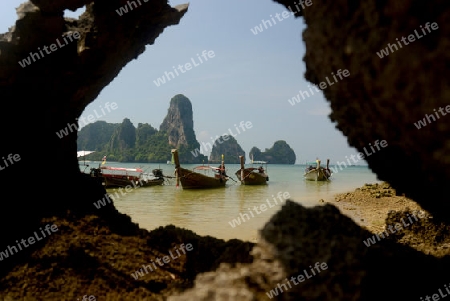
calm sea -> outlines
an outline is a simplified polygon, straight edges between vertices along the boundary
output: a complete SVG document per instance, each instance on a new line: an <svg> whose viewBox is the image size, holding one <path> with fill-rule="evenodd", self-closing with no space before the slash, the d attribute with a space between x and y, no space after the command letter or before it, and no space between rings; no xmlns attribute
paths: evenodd
<svg viewBox="0 0 450 301"><path fill-rule="evenodd" d="M191 230L200 235L207 235L227 240L234 238L256 242L257 232L273 214L279 210L281 202L276 205L274 199L281 191L281 199L289 193L290 199L307 207L317 205L320 199L331 200L336 193L351 191L368 183L380 183L375 174L366 166L351 166L340 170L332 176L332 181L322 182L305 181L302 176L306 165L273 165L269 164L266 169L269 176L268 184L263 186L246 186L229 179L225 188L201 190L183 190L181 186L177 188L175 179L171 179L162 186L136 188L129 192L122 195L118 193L119 197L115 199L116 208L121 212L128 215L143 228L150 230L170 224L183 228ZM174 166L167 164L144 164L107 162L107 166L134 168L139 167L150 173L153 168L161 168L165 176L174 176ZM239 168L240 164L226 164L227 174L237 181L234 174ZM80 170L85 171L83 164L87 164L91 167L97 167L100 162L86 162L80 161ZM266 210L258 212L252 209L255 205L259 209L262 204L266 204ZM110 194L115 195L116 189L107 189ZM192 168L196 165L181 165L185 168ZM232 220L240 218L240 226ZM268 205L267 198L272 207Z"/></svg>

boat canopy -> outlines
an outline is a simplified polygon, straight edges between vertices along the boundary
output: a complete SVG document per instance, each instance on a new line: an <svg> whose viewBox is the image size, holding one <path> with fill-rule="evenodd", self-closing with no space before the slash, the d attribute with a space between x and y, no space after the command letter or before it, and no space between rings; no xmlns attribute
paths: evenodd
<svg viewBox="0 0 450 301"><path fill-rule="evenodd" d="M114 171L125 171L138 172L142 172L144 171L140 168L129 168L113 167L106 166L102 166L99 168Z"/></svg>
<svg viewBox="0 0 450 301"><path fill-rule="evenodd" d="M216 170L220 169L217 167L209 166L205 166L201 165L203 166L198 166L193 169L196 170L209 170L211 169Z"/></svg>
<svg viewBox="0 0 450 301"><path fill-rule="evenodd" d="M252 159L251 163L256 164L267 164L267 161L253 161Z"/></svg>
<svg viewBox="0 0 450 301"><path fill-rule="evenodd" d="M77 158L86 156L90 154L96 152L94 151L87 151L83 150L81 151L77 151Z"/></svg>

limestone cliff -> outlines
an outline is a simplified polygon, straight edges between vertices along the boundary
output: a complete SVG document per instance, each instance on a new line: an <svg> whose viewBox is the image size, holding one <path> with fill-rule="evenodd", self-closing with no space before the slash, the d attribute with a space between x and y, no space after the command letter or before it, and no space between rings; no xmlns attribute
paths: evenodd
<svg viewBox="0 0 450 301"><path fill-rule="evenodd" d="M294 150L284 140L280 140L275 142L273 146L269 149L266 149L263 153L259 148L255 147L252 148L249 154L251 159L258 161L266 161L273 164L295 164L296 156Z"/></svg>
<svg viewBox="0 0 450 301"><path fill-rule="evenodd" d="M181 232L173 235L166 229L151 234L141 229L109 203L99 211L92 203L104 197L106 190L80 173L76 157L76 122L82 112L119 73L124 66L145 51L168 26L178 24L188 6L172 7L164 0L154 0L120 17L114 11L128 2L124 0L101 1L97 0L33 0L18 8L19 19L6 34L0 34L0 92L4 117L0 119L2 142L0 156L18 158L0 171L5 209L1 211L0 225L3 230L0 250L7 250L17 240L28 237L47 223L56 223L62 235L52 235L50 240L36 243L0 262L1 298L7 300L72 300L92 290L108 295L108 300L139 299L156 294L177 280L177 288L189 288L198 272L197 265L211 261L201 253L191 253L202 259L198 261L188 256L186 273L176 266L161 278L134 281L130 276L131 266L124 267L137 251L145 251L147 262L159 255L158 250L147 248L165 246L165 253L173 243L185 242L190 237ZM351 76L323 90L332 110L331 118L348 138L349 144L360 150L378 139L387 140L389 147L366 158L370 167L379 177L415 200L432 214L421 228L411 228L411 236L418 235L439 219L450 220L446 186L450 177L449 142L450 126L445 115L419 129L414 124L448 104L449 94L448 61L450 2L434 0L428 2L412 0L384 1L314 0L312 5L295 13L303 17L306 28L304 32L306 78L317 85L338 70L348 69ZM189 299L238 297L242 300L268 300L266 292L280 285L281 280L298 275L316 262L326 262L330 269L278 296L277 300L416 300L438 291L447 280L443 277L449 266L447 257L439 258L419 252L390 237L368 248L361 242L372 234L357 226L331 205L308 208L289 202L261 231L262 241L254 252L256 260L250 266L234 265L238 260L225 258L231 266L222 265L217 274L201 275L197 280L198 294ZM44 45L50 45L63 35L79 33L80 38L54 53L23 67L17 63ZM439 29L396 50L393 46L421 29L428 22L437 22ZM64 9L76 10L84 5L87 11L78 19L64 19ZM223 251L228 255L248 255L248 250L234 246ZM295 11L301 5L294 0L276 0ZM389 42L395 51L382 58L377 55ZM448 242L438 233L424 233L437 242ZM32 171L39 176L24 182L24 171ZM52 163L44 169L41 163L52 152ZM63 138L55 134L66 127L71 130ZM105 256L99 256L99 249L108 250ZM198 238L199 245L212 239ZM221 252L213 252L213 258L221 257ZM213 270L215 264L200 271ZM76 233L71 230L81 224ZM203 282L212 282L207 288ZM155 243L155 235L161 242Z"/></svg>
<svg viewBox="0 0 450 301"><path fill-rule="evenodd" d="M127 162L134 161L134 156L132 153L135 147L136 141L136 129L132 123L127 117L123 121L116 129L113 133L109 142L108 148L106 150L107 154L114 152L116 157L114 161L123 161Z"/></svg>
<svg viewBox="0 0 450 301"><path fill-rule="evenodd" d="M160 131L166 132L169 136L169 144L175 148L177 148L182 145L187 145L191 142L196 140L195 135L193 128L193 116L192 105L189 99L183 95L178 94L171 99L167 114L160 126Z"/></svg>
<svg viewBox="0 0 450 301"><path fill-rule="evenodd" d="M172 98L168 112L161 125L159 131L147 123L143 124L139 123L137 129L133 124L129 118L125 118L121 124L110 124L103 121L97 121L82 128L78 133L79 150L86 150L85 146L89 146L89 150L97 152L89 156L90 160L100 160L106 154L108 161L130 162L143 162L164 163L171 159L171 148L178 148L180 160L183 164L190 163L198 163L207 162L207 157L195 151L199 146L193 127L193 117L192 106L190 100L180 94Z"/></svg>
<svg viewBox="0 0 450 301"><path fill-rule="evenodd" d="M224 135L215 140L214 145L213 145L209 159L209 162L218 163L222 162L222 153L224 156L224 163L235 164L241 163L240 162L239 156L245 156L245 152L239 144L235 138L229 135Z"/></svg>
<svg viewBox="0 0 450 301"><path fill-rule="evenodd" d="M112 135L110 142L110 149L112 150L117 149L121 151L130 148L134 148L136 141L136 129L129 118L125 118L121 124L116 129Z"/></svg>
<svg viewBox="0 0 450 301"><path fill-rule="evenodd" d="M180 163L200 163L208 160L205 156L197 153L194 157L195 149L200 149L200 145L196 138L194 130L192 105L189 99L185 96L181 94L177 94L171 100L167 115L160 126L160 131L167 134L170 147L179 149L179 155Z"/></svg>

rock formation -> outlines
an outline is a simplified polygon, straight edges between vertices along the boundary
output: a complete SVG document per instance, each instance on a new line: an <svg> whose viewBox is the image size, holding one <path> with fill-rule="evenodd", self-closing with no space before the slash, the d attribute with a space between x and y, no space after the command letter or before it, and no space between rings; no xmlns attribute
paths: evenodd
<svg viewBox="0 0 450 301"><path fill-rule="evenodd" d="M191 141L196 139L195 134L193 128L193 116L192 105L189 99L183 95L178 94L171 99L167 114L160 126L160 130L169 134L169 144L175 148L177 148L183 145L187 145Z"/></svg>
<svg viewBox="0 0 450 301"><path fill-rule="evenodd" d="M105 145L109 143L112 136L116 129L121 124L115 123L108 123L105 121L99 121L101 120L91 123L82 128L78 133L77 142L77 146L78 150L90 150L95 151L101 145Z"/></svg>
<svg viewBox="0 0 450 301"><path fill-rule="evenodd" d="M214 163L220 163L222 160L222 155L224 155L224 160L226 164L236 164L240 163L239 155L245 156L245 152L239 144L235 138L229 135L224 135L216 139L213 145L209 159L209 162Z"/></svg>
<svg viewBox="0 0 450 301"><path fill-rule="evenodd" d="M194 130L192 105L189 99L185 96L181 94L177 94L171 100L167 115L160 126L160 131L166 133L169 138L169 143L172 148L177 148L179 151L179 155L180 163L200 163L203 161L207 162L207 158L203 155L199 154L195 156L190 152L195 152L195 149L199 149L200 145L196 138Z"/></svg>
<svg viewBox="0 0 450 301"><path fill-rule="evenodd" d="M4 188L0 224L2 231L1 251L50 222L57 222L62 235L34 244L0 262L0 295L3 299L44 300L75 299L74 292L84 295L98 275L92 266L103 269L99 277L107 277L108 286L93 284L96 291L108 292L110 300L126 299L128 293L134 297L149 296L149 291L158 292L166 287L163 281L129 282L119 266L113 268L104 256L95 256L103 235L112 243L134 245L134 249L121 248L123 260L129 259L142 244L151 245L155 236L167 237L168 244L190 236L180 231L170 236L167 228L151 235L131 222L129 217L118 213L111 202L99 211L91 203L105 196L105 190L80 173L76 157L77 119L83 111L132 59L136 59L168 26L178 24L187 9L187 4L173 8L162 0L147 2L120 17L115 10L131 1L120 0L102 1L71 0L67 1L34 0L18 7L19 20L7 33L0 35L0 92L4 117L0 122L2 140L0 180ZM415 200L433 216L411 234L412 239L416 236L432 235L447 242L448 238L437 235L449 231L422 233L431 224L450 219L446 183L450 179L449 140L450 124L446 120L449 95L448 60L450 2L439 0L429 2L409 0L387 1L312 0L312 5L297 11L295 0L275 0L296 11L296 16L304 18L306 29L302 35L306 48L306 79L319 86L327 77L339 79L322 91L332 108L331 118L348 138L349 144L359 150L375 145L375 140L386 140L389 146L366 157L369 166L380 178ZM278 296L277 300L413 300L437 292L449 280L440 277L449 267L448 257L428 256L394 240L385 240L367 249L361 242L369 235L330 205L306 209L289 201L261 231L262 240L253 250L255 262L234 258L214 272L200 275L193 290L171 300L205 300L206 296L231 296L236 300L268 300L266 292L274 288L318 262L326 263L328 268L301 285L295 286ZM215 268L213 264L199 271L192 260L185 273L165 274L168 279L184 277L178 284L177 291L191 287L196 274ZM78 19L68 19L63 16L64 9L75 10L86 5L86 12ZM248 255L242 242L236 242L237 248L226 249L228 253ZM48 291L55 292L71 287L69 295L48 297ZM49 152L52 156L51 166L43 165ZM60 137L56 134L66 127L68 135ZM59 277L63 272L70 273L73 278ZM351 76L338 78L345 69ZM439 29L428 30L434 22ZM71 227L83 225L76 233ZM119 250L109 249L108 257ZM87 241L79 247L80 237ZM248 263L232 265L240 260ZM55 41L64 41L61 48Z"/></svg>
<svg viewBox="0 0 450 301"><path fill-rule="evenodd" d="M197 277L195 287L182 293L169 297L167 301L188 301L229 300L249 301L256 300L334 300L338 301L359 300L369 301L384 300L416 300L444 288L445 280L443 276L450 263L448 257L438 258L428 255L396 242L400 237L378 241L374 246L366 247L362 242L374 234L362 229L348 217L342 215L336 207L328 204L309 209L288 200L279 212L274 215L260 232L260 240L252 250L253 262L235 265L223 264L215 271L201 274ZM450 227L436 226L429 215L420 220L420 225L408 231L417 234L427 229L423 238L441 234L440 243L446 244L450 242L448 231ZM390 215L390 224L398 223L408 212L403 212ZM425 277L420 277L418 273L424 273Z"/></svg>
<svg viewBox="0 0 450 301"><path fill-rule="evenodd" d="M106 154L108 161L166 163L171 157L171 148L178 148L180 159L183 163L201 163L207 161L207 157L194 151L199 148L199 142L197 141L193 127L193 117L192 106L190 100L180 94L172 98L168 112L161 125L159 131L147 123L143 124L139 123L136 129L130 119L125 118L121 124L111 124L100 121L95 122L87 125L80 130L78 136L78 148L81 150L86 150L85 146L90 145L89 149L97 152L89 156L89 160L100 160Z"/></svg>
<svg viewBox="0 0 450 301"><path fill-rule="evenodd" d="M280 140L275 142L273 146L270 149L266 149L263 153L258 147L253 147L250 151L249 155L253 160L258 161L265 161L272 164L295 164L296 156L294 151L284 140Z"/></svg>
<svg viewBox="0 0 450 301"><path fill-rule="evenodd" d="M0 94L2 98L2 111L5 115L0 121L0 129L3 142L0 148L0 157L11 158L8 165L0 173L0 181L10 192L2 197L4 204L8 204L8 210L1 210L0 221L2 232L1 251L20 237L26 237L37 229L42 218L64 213L68 210L83 212L92 211L92 202L106 193L103 189L80 173L77 158L77 119L83 111L118 74L124 66L144 52L147 46L153 44L159 35L169 26L178 24L188 9L188 5L171 6L164 0L142 2L141 6L119 17L115 10L128 3L124 0L100 1L74 0L66 1L35 0L23 4L17 9L18 19L7 32L0 36ZM28 252L20 252L7 261L0 261L0 270L5 271L26 256ZM64 18L64 9L73 11L84 6L86 11L77 19ZM130 219L117 214L116 210L112 209L102 213L116 222ZM57 133L66 128L68 134L60 138ZM42 245L36 243L29 251ZM21 227L12 227L19 222ZM24 60L31 64L24 65ZM50 153L52 160L47 160Z"/></svg>
<svg viewBox="0 0 450 301"><path fill-rule="evenodd" d="M362 152L364 147L368 149L378 140L387 140L388 147L376 151L365 158L369 166L378 176L434 214L435 218L450 219L450 205L446 183L450 176L450 161L447 155L450 151L450 127L449 116L445 116L450 95L448 71L448 62L450 55L447 50L449 31L448 22L450 3L443 1L433 1L426 5L419 1L370 1L356 4L347 0L328 2L320 0L314 0L312 6L305 6L297 16L302 15L307 27L302 35L306 48L304 60L306 67L305 77L310 82L318 85L335 74L338 81L322 91L331 105L331 119L347 138L349 144ZM274 0L288 7L294 8L295 0ZM336 72L346 70L351 74L347 77L339 78ZM416 125L420 119L428 121L419 130ZM385 50L386 54L380 59L380 50Z"/></svg>
<svg viewBox="0 0 450 301"><path fill-rule="evenodd" d="M109 144L109 150L117 150L121 153L125 152L126 150L134 148L136 143L136 129L129 118L125 118L119 126L114 132L111 137Z"/></svg>

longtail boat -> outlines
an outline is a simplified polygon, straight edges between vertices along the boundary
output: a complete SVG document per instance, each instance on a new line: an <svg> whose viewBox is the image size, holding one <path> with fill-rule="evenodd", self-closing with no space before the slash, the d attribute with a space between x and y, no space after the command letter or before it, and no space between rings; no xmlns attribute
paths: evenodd
<svg viewBox="0 0 450 301"><path fill-rule="evenodd" d="M216 188L225 187L227 182L229 178L226 174L225 165L223 159L220 167L214 167L207 165L202 165L194 167L192 170L181 167L179 161L178 152L176 149L172 149L172 153L175 165L176 185L178 188L180 182L183 189L197 189Z"/></svg>
<svg viewBox="0 0 450 301"><path fill-rule="evenodd" d="M240 182L245 185L262 185L267 184L269 178L266 172L266 169L264 169L263 165L268 163L265 161L252 161L253 164L262 164L258 168L252 167L245 168L244 161L244 156L239 156L240 162L241 167L235 174Z"/></svg>
<svg viewBox="0 0 450 301"><path fill-rule="evenodd" d="M321 161L317 159L316 162L316 167L310 166L305 169L304 177L306 180L317 181L328 181L332 175L332 173L330 169L329 168L329 159L327 159L327 164L326 168L320 166Z"/></svg>

